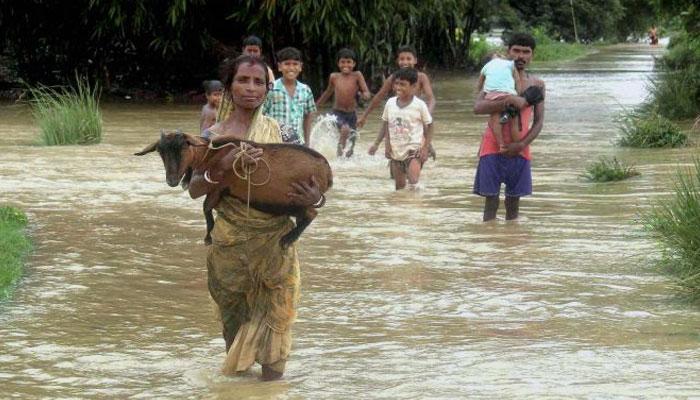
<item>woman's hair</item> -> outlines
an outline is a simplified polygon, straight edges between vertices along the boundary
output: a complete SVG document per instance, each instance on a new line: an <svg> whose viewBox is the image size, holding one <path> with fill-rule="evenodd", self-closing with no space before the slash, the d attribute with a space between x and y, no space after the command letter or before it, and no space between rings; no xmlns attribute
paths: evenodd
<svg viewBox="0 0 700 400"><path fill-rule="evenodd" d="M264 71L265 83L269 88L270 81L269 83L268 67L266 63L260 58L253 57L248 55L243 55L231 60L225 60L220 67L220 72L221 80L223 81L225 90L229 92L234 77L236 74L240 65L246 64L251 65L260 65Z"/></svg>

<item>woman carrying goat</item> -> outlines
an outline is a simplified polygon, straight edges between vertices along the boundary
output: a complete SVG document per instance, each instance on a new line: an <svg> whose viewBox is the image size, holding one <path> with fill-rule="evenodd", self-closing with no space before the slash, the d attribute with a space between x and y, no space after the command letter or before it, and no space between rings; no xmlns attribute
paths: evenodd
<svg viewBox="0 0 700 400"><path fill-rule="evenodd" d="M275 216L247 207L245 203L229 195L224 195L216 208L217 216L212 234L213 244L209 248L207 259L209 292L219 308L227 354L223 373L231 374L248 370L256 361L262 365L262 380L273 380L282 377L291 346L291 326L295 317L300 285L299 263L295 244L285 248L279 245L280 239L294 226L289 216ZM259 59L243 55L223 67L225 103L230 104L230 111L221 114L217 123L208 130L208 135L221 139L243 139L261 143L282 143L278 123L261 114L261 106L269 89L267 66ZM211 181L218 181L224 173L233 173L232 164L237 155L232 152L220 160L215 171L211 171L206 178L200 174L195 174L190 181L189 192L193 199L206 193ZM300 206L322 205L324 199L315 180L293 184L296 192L288 194L290 200ZM251 166L262 156L262 148L248 148L240 159Z"/></svg>

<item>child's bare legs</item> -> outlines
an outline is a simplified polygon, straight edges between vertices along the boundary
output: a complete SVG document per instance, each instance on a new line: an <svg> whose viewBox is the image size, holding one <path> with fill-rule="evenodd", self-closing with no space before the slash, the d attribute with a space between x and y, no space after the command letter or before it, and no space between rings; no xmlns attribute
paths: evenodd
<svg viewBox="0 0 700 400"><path fill-rule="evenodd" d="M348 124L343 124L340 128L340 134L337 151L337 156L342 156L347 142L347 140L350 134L350 128Z"/></svg>
<svg viewBox="0 0 700 400"><path fill-rule="evenodd" d="M500 122L500 113L495 113L490 115L489 120L489 126L491 126L493 134L496 139L499 149L501 149L504 147L504 143L502 130L502 126Z"/></svg>
<svg viewBox="0 0 700 400"><path fill-rule="evenodd" d="M406 185L407 175L405 171L403 170L401 161L391 160L390 163L390 172L395 181L395 189L398 190L404 189Z"/></svg>
<svg viewBox="0 0 700 400"><path fill-rule="evenodd" d="M396 190L401 190L406 187L407 181L412 186L417 184L419 180L421 169L421 165L420 160L416 158L411 158L406 172L402 167L402 162L392 160L390 170L395 181L395 186Z"/></svg>
<svg viewBox="0 0 700 400"><path fill-rule="evenodd" d="M520 120L520 116L518 115L516 116L511 118L509 122L510 122L511 143L512 142L519 142L520 140L520 129L521 131L520 124L521 126Z"/></svg>
<svg viewBox="0 0 700 400"><path fill-rule="evenodd" d="M409 162L407 174L408 181L411 186L415 185L418 183L421 171L421 164L419 158L412 158Z"/></svg>

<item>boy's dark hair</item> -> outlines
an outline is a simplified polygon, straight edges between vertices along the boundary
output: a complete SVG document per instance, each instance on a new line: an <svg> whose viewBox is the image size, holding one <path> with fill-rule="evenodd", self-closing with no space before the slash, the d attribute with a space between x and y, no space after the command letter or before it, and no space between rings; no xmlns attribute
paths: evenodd
<svg viewBox="0 0 700 400"><path fill-rule="evenodd" d="M262 48L262 41L259 37L254 35L250 35L244 39L242 45L243 47L250 46L258 46L261 50Z"/></svg>
<svg viewBox="0 0 700 400"><path fill-rule="evenodd" d="M289 60L302 61L302 56L301 52L297 49L293 47L286 47L282 49L277 53L277 62L281 63L282 62Z"/></svg>
<svg viewBox="0 0 700 400"><path fill-rule="evenodd" d="M265 82L268 87L270 83L269 81L268 68L267 64L262 59L246 55L242 55L234 59L224 61L220 68L220 75L227 91L230 87L239 67L244 64L253 65L259 65L264 69Z"/></svg>
<svg viewBox="0 0 700 400"><path fill-rule="evenodd" d="M342 48L337 52L336 57L336 62L337 62L341 59L345 58L346 59L351 59L356 62L357 62L357 58L355 53L352 49L346 48Z"/></svg>
<svg viewBox="0 0 700 400"><path fill-rule="evenodd" d="M534 51L536 46L535 40L533 36L527 33L513 33L508 41L508 46L509 50L512 46L516 45L520 46L529 47Z"/></svg>
<svg viewBox="0 0 700 400"><path fill-rule="evenodd" d="M396 52L397 56L401 53L407 52L413 54L414 57L417 58L417 53L414 47L410 45L405 45L399 47Z"/></svg>
<svg viewBox="0 0 700 400"><path fill-rule="evenodd" d="M208 95L216 91L220 91L223 90L223 85L221 81L217 80L208 80L203 82L203 86L205 91L205 94Z"/></svg>
<svg viewBox="0 0 700 400"><path fill-rule="evenodd" d="M393 74L395 80L402 80L407 81L411 84L415 84L418 79L418 75L417 71L413 68L401 68Z"/></svg>

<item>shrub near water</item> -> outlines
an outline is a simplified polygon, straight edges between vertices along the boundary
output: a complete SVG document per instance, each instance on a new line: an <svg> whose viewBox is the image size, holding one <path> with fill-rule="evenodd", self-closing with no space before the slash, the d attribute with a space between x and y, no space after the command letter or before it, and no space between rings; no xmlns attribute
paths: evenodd
<svg viewBox="0 0 700 400"><path fill-rule="evenodd" d="M75 88L64 88L56 89L43 86L30 89L32 100L32 113L41 131L41 142L46 145L91 144L100 143L102 135L102 121L99 106L99 93L96 87L92 89L86 80L77 78Z"/></svg>
<svg viewBox="0 0 700 400"><path fill-rule="evenodd" d="M688 171L688 174L679 174L675 186L674 196L667 201L659 202L644 219L645 226L652 235L661 242L665 250L665 256L662 262L662 267L677 278L679 283L695 299L700 299L700 159L695 161L694 167L695 171Z"/></svg>
<svg viewBox="0 0 700 400"><path fill-rule="evenodd" d="M648 148L675 147L683 146L687 144L687 137L678 126L666 118L653 111L647 113L639 110L624 111L618 119L622 135L618 140L618 144L625 147Z"/></svg>
<svg viewBox="0 0 700 400"><path fill-rule="evenodd" d="M4 206L0 208L0 299L8 297L14 284L21 276L24 257L30 249L30 243L25 234L24 229L27 224L27 219L23 212L15 208Z"/></svg>
<svg viewBox="0 0 700 400"><path fill-rule="evenodd" d="M575 59L584 55L589 51L587 46L579 43L569 43L557 41L546 35L545 30L541 28L536 28L532 31L536 41L536 47L534 53L533 61L551 61Z"/></svg>
<svg viewBox="0 0 700 400"><path fill-rule="evenodd" d="M628 165L614 157L611 159L605 157L601 157L595 162L587 167L584 177L593 182L606 182L623 180L641 174L632 166Z"/></svg>

